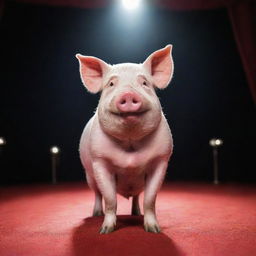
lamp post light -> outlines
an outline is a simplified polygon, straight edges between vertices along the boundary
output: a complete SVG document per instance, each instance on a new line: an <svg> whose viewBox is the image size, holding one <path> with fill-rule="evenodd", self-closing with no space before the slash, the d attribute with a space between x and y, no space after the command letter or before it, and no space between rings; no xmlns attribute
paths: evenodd
<svg viewBox="0 0 256 256"><path fill-rule="evenodd" d="M0 146L2 146L6 144L6 142L5 138L1 137L0 138Z"/></svg>
<svg viewBox="0 0 256 256"><path fill-rule="evenodd" d="M4 137L0 137L0 157L2 155L2 151L4 146L6 145L6 141Z"/></svg>
<svg viewBox="0 0 256 256"><path fill-rule="evenodd" d="M51 156L52 178L52 184L56 184L57 182L57 169L59 156L60 150L57 146L52 146L50 149Z"/></svg>
<svg viewBox="0 0 256 256"><path fill-rule="evenodd" d="M219 179L218 162L218 148L223 145L223 140L218 138L214 138L209 141L209 145L212 147L213 151L213 167L214 175L214 179L213 183L216 185L219 184Z"/></svg>

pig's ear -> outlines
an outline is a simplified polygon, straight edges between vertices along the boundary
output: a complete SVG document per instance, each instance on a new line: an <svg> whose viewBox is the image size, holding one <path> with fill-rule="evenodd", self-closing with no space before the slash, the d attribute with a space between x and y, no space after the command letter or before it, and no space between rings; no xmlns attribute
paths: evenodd
<svg viewBox="0 0 256 256"><path fill-rule="evenodd" d="M96 93L100 91L102 89L103 75L108 71L110 67L108 64L101 60L97 58L89 56L84 56L76 53L76 57L79 61L80 67L80 73L82 81L86 88L92 93Z"/></svg>
<svg viewBox="0 0 256 256"><path fill-rule="evenodd" d="M171 54L172 49L172 45L167 45L165 48L158 50L154 52L147 58L143 64L143 65L149 72L152 76L153 80L155 86L161 89L162 89L166 88L171 80L173 73L174 65L173 67L173 62Z"/></svg>

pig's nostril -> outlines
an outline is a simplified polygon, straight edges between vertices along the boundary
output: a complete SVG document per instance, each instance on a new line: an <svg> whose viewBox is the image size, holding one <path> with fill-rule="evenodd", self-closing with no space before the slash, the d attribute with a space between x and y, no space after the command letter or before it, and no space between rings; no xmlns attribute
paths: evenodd
<svg viewBox="0 0 256 256"><path fill-rule="evenodd" d="M142 104L140 96L134 93L130 92L126 92L121 95L120 96L117 100L116 105L117 109L122 112L134 112L139 111L140 108Z"/></svg>

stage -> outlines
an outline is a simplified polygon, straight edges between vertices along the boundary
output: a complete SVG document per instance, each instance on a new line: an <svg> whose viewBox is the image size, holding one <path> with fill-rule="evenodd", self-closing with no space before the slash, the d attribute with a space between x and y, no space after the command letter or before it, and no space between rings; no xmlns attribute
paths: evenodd
<svg viewBox="0 0 256 256"><path fill-rule="evenodd" d="M145 255L202 256L245 256L255 255L256 251L256 188L251 185L249 186L234 184L222 184L218 186L206 183L183 183L173 182L164 185L158 195L157 202L157 214L162 233L154 234L145 232L143 228L143 217L129 216L130 212L131 201L118 196L117 228L113 233L106 235L99 235L99 230L104 217L90 217L92 211L94 196L85 183L79 182L54 185L47 184L0 187L0 256L47 256L118 255L127 256L136 255L141 256Z"/></svg>

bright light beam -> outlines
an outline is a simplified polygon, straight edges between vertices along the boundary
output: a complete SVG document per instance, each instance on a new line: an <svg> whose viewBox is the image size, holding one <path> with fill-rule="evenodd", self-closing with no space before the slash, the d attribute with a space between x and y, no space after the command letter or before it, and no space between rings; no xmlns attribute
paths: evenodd
<svg viewBox="0 0 256 256"><path fill-rule="evenodd" d="M122 0L123 7L128 10L134 10L138 8L140 6L141 0Z"/></svg>

